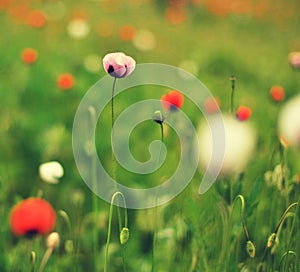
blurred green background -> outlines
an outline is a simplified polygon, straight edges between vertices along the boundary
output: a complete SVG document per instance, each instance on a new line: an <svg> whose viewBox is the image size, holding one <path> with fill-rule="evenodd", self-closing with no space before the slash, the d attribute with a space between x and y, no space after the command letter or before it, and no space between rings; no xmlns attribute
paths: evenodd
<svg viewBox="0 0 300 272"><path fill-rule="evenodd" d="M197 192L202 173L197 173L188 188L170 203L158 208L157 271L254 271L261 260L268 235L272 232L286 207L297 200L299 189L296 185L288 195L266 185L263 178L265 172L272 169L281 160L277 152L272 162L272 153L278 147L277 116L282 104L271 101L268 90L274 85L282 85L288 99L299 93L300 76L298 71L290 66L288 56L290 52L300 50L300 1L243 0L128 0L58 1L0 0L0 23L1 27L0 44L0 193L1 247L4 253L0 259L0 271L28 271L30 265L26 239L14 237L10 232L8 220L10 208L20 199L35 196L40 192L58 210L65 210L70 217L72 228L70 232L66 232L65 223L58 215L56 230L61 233L62 244L47 266L45 271L96 271L92 251L92 193L81 179L75 164L72 151L72 127L76 109L87 90L106 74L102 66L102 58L109 52L121 51L133 57L137 63L157 62L178 66L197 76L220 101L222 112L230 112L230 75L236 75L235 109L241 104L252 108L251 122L256 129L259 139L256 153L241 182L234 183L235 194L243 194L246 200L246 220L257 247L257 257L250 260L245 250L245 243L238 209L228 202L228 180L218 183L206 194L200 197ZM131 237L126 247L126 264L129 271L151 271L151 259L154 209L140 211L129 211ZM174 131L170 130L166 137L166 145L171 151L162 171L143 177L124 172L122 176L129 186L140 182L146 187L155 184L174 170L178 150L172 150L178 140ZM132 153L144 160L150 141L160 138L159 126L149 121L137 127L131 138ZM292 221L288 221L277 251L264 260L270 271L276 271L288 244L290 232L297 257L292 271L299 271L299 231L291 231ZM129 96L124 93L116 98L116 115L132 103L141 99L160 98L168 89L148 86L134 89ZM109 142L110 110L108 106L97 126L97 145L100 158L109 169L111 154ZM39 164L57 159L64 166L65 174L58 185L45 184L38 175ZM98 265L102 270L107 229L108 204L99 200L100 212L98 225L99 237L99 250ZM117 232L114 228L111 248L110 271L122 271ZM300 171L299 150L287 150L287 161L290 181ZM196 126L202 115L190 101L186 100L182 108ZM57 83L58 76L66 72L72 74L75 82L69 90L62 90ZM25 48L34 48L38 54L36 62L29 64L21 60L21 54ZM45 248L41 237L34 246L40 259ZM63 243L70 239L76 244L74 252L68 253ZM76 200L79 194L83 201L77 208Z"/></svg>

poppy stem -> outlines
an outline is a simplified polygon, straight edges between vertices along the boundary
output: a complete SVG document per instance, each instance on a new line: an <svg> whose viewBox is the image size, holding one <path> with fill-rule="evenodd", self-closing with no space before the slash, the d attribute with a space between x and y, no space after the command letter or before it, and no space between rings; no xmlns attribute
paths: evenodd
<svg viewBox="0 0 300 272"><path fill-rule="evenodd" d="M114 138L113 136L114 134L114 129L113 131L115 120L114 102L115 90L117 78L118 77L114 77L113 86L112 84L111 104L111 123L112 133L111 137L113 141ZM122 194L122 196L125 204L125 199L124 195L120 192L118 191L117 184L116 162L116 160L114 154L113 145L112 147L112 176L114 183L115 190L115 194L120 193L118 194ZM117 205L117 214L119 226L120 232L122 228L121 217L121 213L119 205ZM124 272L125 270L125 250L123 246L122 247L122 251L123 267ZM127 215L127 210L126 212L126 217ZM127 222L126 224L126 229L127 227ZM107 245L107 249L108 251L108 247Z"/></svg>
<svg viewBox="0 0 300 272"><path fill-rule="evenodd" d="M157 205L155 205L154 212L154 220L153 233L152 250L152 270L150 271L154 272L155 270L155 252L157 240L157 225L158 209ZM162 145L164 144L164 131L163 122L163 118L161 117L162 122L159 123L160 127L161 137L161 146L159 154L158 163L160 162L160 158L162 149ZM156 202L157 200L157 196L155 196Z"/></svg>
<svg viewBox="0 0 300 272"><path fill-rule="evenodd" d="M36 255L35 251L31 251L30 257L31 263L31 272L34 272L35 270L36 259Z"/></svg>
<svg viewBox="0 0 300 272"><path fill-rule="evenodd" d="M244 210L245 204L244 197L242 195L238 195L236 198L236 199L240 199L241 203L241 216L242 224L244 231L246 237L249 242L250 238L250 237L246 227L244 216Z"/></svg>
<svg viewBox="0 0 300 272"><path fill-rule="evenodd" d="M98 257L97 259L98 245L99 238L98 233L98 228L97 230L98 224L97 225L98 217L98 213L99 209L98 204L98 198L96 194L93 194L92 201L94 217L93 239L93 245L94 265L94 269L97 270L97 263ZM97 186L97 168L96 163L97 165L97 159L96 154L92 154L92 164L91 168L92 178L92 185L94 189L94 190L98 191ZM91 120L91 124L92 126L97 123L96 122L96 112L94 107L90 106L89 109L90 116Z"/></svg>
<svg viewBox="0 0 300 272"><path fill-rule="evenodd" d="M53 249L51 246L49 249L48 247L42 259L41 264L39 268L38 272L40 272L44 271L44 269L53 251Z"/></svg>
<svg viewBox="0 0 300 272"><path fill-rule="evenodd" d="M115 76L114 79L112 88L111 103L111 120L112 136L111 134L112 140L114 139L113 134L113 129L115 121L114 103L114 98L116 82L117 78ZM114 154L113 145L112 147L112 177L114 181L115 189L116 193L118 191L116 183L116 162Z"/></svg>
<svg viewBox="0 0 300 272"><path fill-rule="evenodd" d="M124 195L120 192L115 192L112 197L110 205L109 218L108 227L107 242L106 240L105 255L104 268L104 272L107 272L108 251L110 242L111 232L112 218L113 212L113 208L115 200L115 198L119 195L120 195L123 201L124 209L124 226L127 230L128 226L128 218L126 206L126 203ZM121 234L122 229L122 225L119 224L119 230ZM123 255L123 269L125 269L124 258L125 255ZM117 206L119 209L118 208L119 212L121 207Z"/></svg>
<svg viewBox="0 0 300 272"><path fill-rule="evenodd" d="M231 84L231 96L230 109L230 113L233 114L234 112L234 99L235 85L236 77L232 75L230 78Z"/></svg>

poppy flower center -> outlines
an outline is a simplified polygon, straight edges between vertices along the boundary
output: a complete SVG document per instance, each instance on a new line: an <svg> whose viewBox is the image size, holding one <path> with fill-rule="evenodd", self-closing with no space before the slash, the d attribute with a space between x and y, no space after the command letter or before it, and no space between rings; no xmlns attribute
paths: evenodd
<svg viewBox="0 0 300 272"><path fill-rule="evenodd" d="M114 72L114 69L112 65L109 65L108 70L108 72L109 74Z"/></svg>
<svg viewBox="0 0 300 272"><path fill-rule="evenodd" d="M25 235L26 237L31 239L32 238L38 234L40 232L36 229L30 229L32 230L28 230Z"/></svg>

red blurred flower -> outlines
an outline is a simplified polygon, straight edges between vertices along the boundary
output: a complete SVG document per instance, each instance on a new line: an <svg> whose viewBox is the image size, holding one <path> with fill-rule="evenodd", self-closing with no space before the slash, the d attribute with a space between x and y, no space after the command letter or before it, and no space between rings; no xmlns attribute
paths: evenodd
<svg viewBox="0 0 300 272"><path fill-rule="evenodd" d="M250 117L252 113L251 109L245 106L240 106L237 111L237 117L240 121L244 121L250 118Z"/></svg>
<svg viewBox="0 0 300 272"><path fill-rule="evenodd" d="M210 114L214 113L219 110L221 103L219 99L217 98L208 98L204 103L204 107L206 112Z"/></svg>
<svg viewBox="0 0 300 272"><path fill-rule="evenodd" d="M270 95L273 100L277 102L279 102L285 99L285 92L283 88L283 87L275 85L276 86L271 87L270 91Z"/></svg>
<svg viewBox="0 0 300 272"><path fill-rule="evenodd" d="M128 56L121 52L116 52L114 53L110 53L104 56L103 61L103 65L106 72L113 77L118 78L122 78L127 76L132 73L135 68L136 64L135 60L132 57Z"/></svg>
<svg viewBox="0 0 300 272"><path fill-rule="evenodd" d="M63 90L67 90L73 87L75 82L75 80L72 74L68 73L61 73L57 78L57 83L58 87L62 89Z"/></svg>
<svg viewBox="0 0 300 272"><path fill-rule="evenodd" d="M162 96L161 99L162 106L166 108L168 110L177 110L177 109L182 107L184 100L184 96L179 92L175 90L173 90L169 92L169 93Z"/></svg>
<svg viewBox="0 0 300 272"><path fill-rule="evenodd" d="M170 6L166 11L165 16L167 20L171 23L175 25L183 23L186 19L186 13L184 9L182 8L178 8Z"/></svg>
<svg viewBox="0 0 300 272"><path fill-rule="evenodd" d="M119 35L120 39L125 41L129 41L133 39L136 33L136 29L133 26L129 25L123 25L119 30Z"/></svg>
<svg viewBox="0 0 300 272"><path fill-rule="evenodd" d="M56 215L54 210L50 203L40 198L33 198L33 197L24 200L15 205L12 209L10 213L10 227L13 233L17 235L26 235L30 236L36 234L45 234L49 232L54 228L56 220Z"/></svg>
<svg viewBox="0 0 300 272"><path fill-rule="evenodd" d="M32 48L26 48L22 51L21 56L21 58L23 62L27 64L31 64L35 62L37 60L38 56L38 54L36 50Z"/></svg>
<svg viewBox="0 0 300 272"><path fill-rule="evenodd" d="M36 28L40 28L44 26L46 24L47 20L47 18L44 12L40 10L32 10L28 15L27 20L27 24L32 27Z"/></svg>

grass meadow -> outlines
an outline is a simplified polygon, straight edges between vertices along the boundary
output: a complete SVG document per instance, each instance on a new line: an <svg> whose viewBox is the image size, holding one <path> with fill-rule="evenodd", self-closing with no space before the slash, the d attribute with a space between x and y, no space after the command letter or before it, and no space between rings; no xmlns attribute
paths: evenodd
<svg viewBox="0 0 300 272"><path fill-rule="evenodd" d="M89 0L85 1L31 0L0 0L0 159L0 272L32 271L121 272L203 272L300 271L300 211L298 206L300 188L299 115L290 116L290 120L297 133L298 144L290 144L278 131L280 113L287 103L300 93L300 63L292 63L291 53L300 51L300 5L298 1L264 0ZM96 197L82 179L75 163L72 147L72 130L76 110L87 91L107 73L102 64L103 57L109 52L124 52L138 63L162 63L182 68L196 76L210 91L218 101L221 112L236 119L239 106L246 106L252 114L240 123L251 125L256 134L255 147L242 170L229 172L219 176L211 188L203 195L199 195L198 190L204 171L197 170L188 186L175 198L163 205L148 209L119 209ZM42 198L51 204L56 214L55 224L50 230L59 233L60 243L50 250L46 243L48 233L39 233L39 229L31 229L18 236L11 230L11 212L14 205L30 197ZM164 141L168 154L162 167L150 175L136 174L116 164L116 174L121 184L135 188L149 188L160 184L175 171L180 159L179 139L174 129L163 123ZM161 139L160 125L150 120L141 123L131 132L129 144L132 154L138 161L149 160L148 146L152 141ZM111 131L111 109L109 103L102 112L97 124L95 141L99 159L109 174L113 175L110 135ZM166 86L137 86L114 97L116 117L130 105L141 100L158 99L170 91ZM40 174L40 165L53 161L59 162L63 168L63 175L52 184ZM203 113L186 97L181 108L196 128L204 121ZM130 238L122 245L119 240L121 221L127 213ZM277 100L269 93L273 86L280 86L285 95ZM19 220L26 223L32 217L25 212ZM233 165L243 159L233 155ZM234 76L234 98L232 103L232 76ZM30 231L38 232L33 238L28 235ZM50 253L46 262L44 258L46 252ZM110 231L109 247L107 240Z"/></svg>

